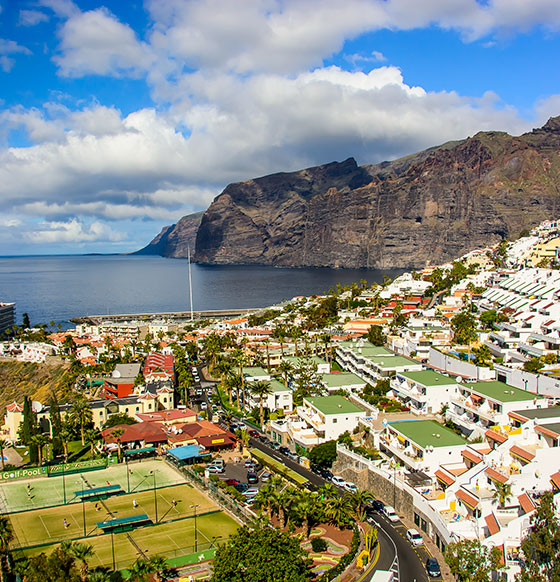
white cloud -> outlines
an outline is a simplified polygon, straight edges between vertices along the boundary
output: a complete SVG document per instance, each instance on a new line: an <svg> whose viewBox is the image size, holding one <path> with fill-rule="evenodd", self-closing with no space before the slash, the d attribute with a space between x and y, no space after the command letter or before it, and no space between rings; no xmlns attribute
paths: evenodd
<svg viewBox="0 0 560 582"><path fill-rule="evenodd" d="M2 39L0 37L0 67L4 73L10 72L15 63L15 60L7 55L21 54L30 55L32 51L12 40Z"/></svg>
<svg viewBox="0 0 560 582"><path fill-rule="evenodd" d="M19 14L19 18L18 23L20 26L24 26L28 27L35 26L42 22L47 22L49 19L48 15L38 10L21 10Z"/></svg>
<svg viewBox="0 0 560 582"><path fill-rule="evenodd" d="M87 225L75 219L65 222L47 222L42 224L39 229L34 232L26 233L25 238L30 242L37 244L100 242L116 242L121 241L125 238L125 234L114 231L105 224L97 221Z"/></svg>
<svg viewBox="0 0 560 582"><path fill-rule="evenodd" d="M152 59L149 48L145 44L138 41L133 30L127 25L123 24L105 8L100 8L96 10L75 14L65 22L60 31L60 48L61 54L54 59L60 68L60 72L63 76L78 77L89 74L117 76L139 76L150 66Z"/></svg>
<svg viewBox="0 0 560 582"><path fill-rule="evenodd" d="M80 13L80 10L76 4L70 0L38 0L37 5L45 7L51 9L58 17L65 18L69 18L75 15Z"/></svg>

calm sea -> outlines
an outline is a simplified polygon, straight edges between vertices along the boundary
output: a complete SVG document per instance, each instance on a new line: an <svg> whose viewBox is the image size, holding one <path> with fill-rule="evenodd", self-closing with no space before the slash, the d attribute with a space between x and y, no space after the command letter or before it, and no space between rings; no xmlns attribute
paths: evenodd
<svg viewBox="0 0 560 582"><path fill-rule="evenodd" d="M66 327L69 320L76 316L128 313L145 313L189 310L187 260L145 256L27 256L23 257L0 257L0 301L16 301L18 322L24 312L28 312L32 323L61 323ZM383 274L393 277L403 270L364 270L313 268L298 269L257 266L206 266L192 265L193 307L197 310L264 307L298 295L311 295L326 292L338 283L345 285L365 279L370 283L383 281Z"/></svg>

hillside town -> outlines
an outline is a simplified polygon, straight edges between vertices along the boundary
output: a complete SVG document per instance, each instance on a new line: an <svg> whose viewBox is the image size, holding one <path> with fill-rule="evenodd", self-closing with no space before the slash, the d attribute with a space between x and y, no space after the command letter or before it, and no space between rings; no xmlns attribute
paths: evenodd
<svg viewBox="0 0 560 582"><path fill-rule="evenodd" d="M546 222L516 241L473 251L454 262L407 273L372 288L364 280L346 288L336 287L323 296L299 297L234 319L124 321L92 318L67 331L46 325L22 329L14 325L14 304L0 303L5 339L0 342L0 359L49 364L61 362L75 370L72 401L58 403L17 400L7 403L1 432L4 446L20 444L26 415L31 405L41 435L54 439L53 406L64 422L80 416L79 408L89 408L89 442L104 456L166 455L185 465L203 464L216 455L234 458L256 437L297 465L324 475L342 488L371 491L434 548L442 567L448 545L471 539L500 553L496 569L502 581L514 582L528 559L522 548L543 494L552 490L557 512L560 487L560 405L560 229L557 222ZM335 442L337 456L326 466L317 463L311 450Z"/></svg>

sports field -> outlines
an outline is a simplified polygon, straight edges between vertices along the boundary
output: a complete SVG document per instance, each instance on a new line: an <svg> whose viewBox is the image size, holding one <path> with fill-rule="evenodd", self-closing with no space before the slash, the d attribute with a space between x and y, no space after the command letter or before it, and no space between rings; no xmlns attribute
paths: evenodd
<svg viewBox="0 0 560 582"><path fill-rule="evenodd" d="M23 500L28 500L27 511L11 512L10 517L14 528L15 542L27 556L50 551L53 545L63 540L78 540L94 547L95 556L91 561L92 565L112 566L114 553L117 567L126 567L140 555L140 550L148 556L157 554L172 557L194 553L195 544L194 506L196 506L197 551L205 550L226 539L237 529L238 524L204 494L184 481L182 474L161 461L151 460L129 465L130 494L128 490L126 466L112 466L106 469L88 473L67 475L65 479L67 505L63 505L62 477L46 478L0 484L6 506L19 507ZM130 517L146 513L152 523L126 533L105 534L96 524L110 519ZM74 493L109 485L120 485L123 492L101 501L89 500L83 502L74 500ZM56 499L62 505L52 506ZM155 471L156 478L155 489L153 475ZM31 492L28 497L28 482ZM170 485L179 481L179 485Z"/></svg>
<svg viewBox="0 0 560 582"><path fill-rule="evenodd" d="M27 480L9 481L0 482L0 506L3 513L60 505L66 503L79 501L73 494L84 489L109 485L120 485L124 492L135 492L141 491L153 488L154 481L150 471L155 471L156 477L156 484L158 488L173 484L184 483L184 478L178 471L163 461L151 459L139 462L129 463L127 479L127 464L110 465L106 468L89 472L68 474L64 476L35 478Z"/></svg>

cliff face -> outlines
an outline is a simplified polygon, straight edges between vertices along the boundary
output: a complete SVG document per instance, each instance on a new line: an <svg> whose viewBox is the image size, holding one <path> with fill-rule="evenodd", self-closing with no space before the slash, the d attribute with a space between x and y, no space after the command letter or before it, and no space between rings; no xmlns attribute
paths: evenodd
<svg viewBox="0 0 560 582"><path fill-rule="evenodd" d="M187 248L190 247L192 255L194 252L196 235L204 212L199 212L181 218L176 224L164 227L160 233L145 247L133 253L135 255L158 255L173 258L183 258L187 256Z"/></svg>
<svg viewBox="0 0 560 582"><path fill-rule="evenodd" d="M558 216L560 197L560 118L552 118L544 127L518 137L498 132L484 132L462 141L449 143L393 162L358 167L353 159L290 173L277 174L230 185L217 197L203 216L196 238L195 262L214 264L268 264L282 266L327 266L360 268L418 267L447 261L477 247L498 242L504 237L514 237L523 229Z"/></svg>

